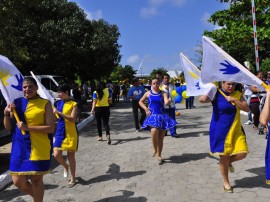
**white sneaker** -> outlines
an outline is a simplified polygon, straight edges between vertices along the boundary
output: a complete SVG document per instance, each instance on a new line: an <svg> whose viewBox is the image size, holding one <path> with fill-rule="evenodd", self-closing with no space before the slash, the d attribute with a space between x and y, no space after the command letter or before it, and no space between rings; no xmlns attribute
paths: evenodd
<svg viewBox="0 0 270 202"><path fill-rule="evenodd" d="M247 125L251 125L253 123L249 120L245 123L243 124Z"/></svg>

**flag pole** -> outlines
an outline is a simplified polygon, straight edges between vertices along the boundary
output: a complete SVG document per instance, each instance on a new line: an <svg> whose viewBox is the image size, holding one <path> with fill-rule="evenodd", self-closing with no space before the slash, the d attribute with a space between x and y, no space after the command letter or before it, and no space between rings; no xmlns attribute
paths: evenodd
<svg viewBox="0 0 270 202"><path fill-rule="evenodd" d="M256 66L256 71L259 71L259 61L258 46L257 36L256 25L256 20L255 5L254 0L252 0L252 13L253 23L254 39L255 52Z"/></svg>
<svg viewBox="0 0 270 202"><path fill-rule="evenodd" d="M18 115L15 109L13 109L12 112L14 115L15 119L17 123L20 122L19 116ZM0 90L5 91L4 93L7 95L6 89L3 84L2 79L1 77L0 80L0 84L4 87ZM22 134L25 135L26 134L24 130L21 130ZM9 104L8 102L7 104ZM10 100L9 101L10 103Z"/></svg>

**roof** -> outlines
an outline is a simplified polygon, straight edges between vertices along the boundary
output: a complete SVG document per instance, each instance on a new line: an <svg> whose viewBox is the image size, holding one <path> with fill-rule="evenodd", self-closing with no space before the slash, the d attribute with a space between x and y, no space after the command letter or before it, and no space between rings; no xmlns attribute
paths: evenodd
<svg viewBox="0 0 270 202"><path fill-rule="evenodd" d="M170 70L166 73L169 74L170 77L173 78L178 78L178 76L183 72L181 71L174 70Z"/></svg>

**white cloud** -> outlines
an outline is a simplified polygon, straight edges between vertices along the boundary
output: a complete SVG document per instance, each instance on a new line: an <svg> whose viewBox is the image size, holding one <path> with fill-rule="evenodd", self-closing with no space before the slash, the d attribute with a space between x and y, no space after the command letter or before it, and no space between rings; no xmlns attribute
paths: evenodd
<svg viewBox="0 0 270 202"><path fill-rule="evenodd" d="M161 6L166 6L166 4L170 4L174 6L181 6L185 4L187 0L148 0L148 3L149 5L150 6L141 8L140 12L140 16L145 17L149 17L154 16L159 14L159 12L158 11Z"/></svg>
<svg viewBox="0 0 270 202"><path fill-rule="evenodd" d="M133 55L129 57L128 56L127 63L128 64L132 65L139 62L139 55Z"/></svg>
<svg viewBox="0 0 270 202"><path fill-rule="evenodd" d="M140 16L145 17L149 17L157 15L157 8L155 7L148 7L150 8L143 7L145 8L141 8L140 12Z"/></svg>
<svg viewBox="0 0 270 202"><path fill-rule="evenodd" d="M171 2L173 5L180 6L184 5L187 1L188 0L171 0Z"/></svg>
<svg viewBox="0 0 270 202"><path fill-rule="evenodd" d="M208 22L208 20L210 17L211 16L210 13L206 12L205 12L201 18L201 20L203 24L207 25L211 24Z"/></svg>
<svg viewBox="0 0 270 202"><path fill-rule="evenodd" d="M92 20L97 20L102 18L102 10L98 10L94 12L90 12L84 9L85 14L86 12L87 18L87 19Z"/></svg>
<svg viewBox="0 0 270 202"><path fill-rule="evenodd" d="M154 6L158 6L166 2L168 0L150 0L149 3L150 5Z"/></svg>
<svg viewBox="0 0 270 202"><path fill-rule="evenodd" d="M201 20L202 23L209 28L213 30L222 29L222 27L217 25L215 25L211 23L210 24L207 20L211 17L211 14L207 12L205 12L202 17Z"/></svg>

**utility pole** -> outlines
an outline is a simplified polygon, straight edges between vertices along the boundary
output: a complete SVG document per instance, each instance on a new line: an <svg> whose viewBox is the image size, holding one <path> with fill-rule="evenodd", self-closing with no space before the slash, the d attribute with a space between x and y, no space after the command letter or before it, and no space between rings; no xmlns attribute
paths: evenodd
<svg viewBox="0 0 270 202"><path fill-rule="evenodd" d="M254 38L255 53L256 67L256 71L259 71L259 59L258 48L259 50L257 38L256 23L256 17L255 10L256 12L254 0L252 0L252 12L253 22Z"/></svg>

